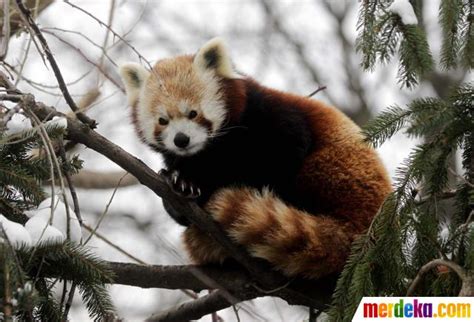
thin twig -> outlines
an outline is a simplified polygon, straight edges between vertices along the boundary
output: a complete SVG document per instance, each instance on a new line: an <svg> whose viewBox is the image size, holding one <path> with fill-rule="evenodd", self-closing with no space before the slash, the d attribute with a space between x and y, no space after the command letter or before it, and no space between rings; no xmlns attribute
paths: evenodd
<svg viewBox="0 0 474 322"><path fill-rule="evenodd" d="M107 59L110 63L116 67L119 66L115 62L107 53L105 48L93 41L93 40L83 33L79 31L63 29L64 28L52 27L45 27L40 29L44 33L55 36L59 39L59 35L52 31L61 31L59 32L66 33L76 35L82 38L95 47L99 49L102 53L101 57L102 59L102 64L98 63L99 66L103 67L103 63L105 62L103 58L107 58ZM65 38L60 38L63 39Z"/></svg>
<svg viewBox="0 0 474 322"><path fill-rule="evenodd" d="M453 198L456 197L456 196L458 192L457 190L448 190L441 192L438 196L428 195L427 195L423 197L419 200L415 201L416 206L417 205L420 205L425 203L435 197L440 200ZM418 193L418 191L415 192Z"/></svg>
<svg viewBox="0 0 474 322"><path fill-rule="evenodd" d="M73 112L77 113L77 118L87 125L92 128L96 128L96 122L80 112L74 101L71 96L66 85L63 77L55 59L50 49L46 40L38 27L31 16L31 13L29 9L25 7L21 0L16 0L16 5L25 21L33 31L36 37L40 42L43 48L45 54L52 68L57 81L65 100Z"/></svg>
<svg viewBox="0 0 474 322"><path fill-rule="evenodd" d="M13 305L11 297L10 280L10 273L8 265L8 263L5 259L3 266L4 264L4 270L3 275L4 279L3 284L4 282L4 299L3 304L4 320L7 321L12 321ZM3 226L0 222L0 227L3 231Z"/></svg>
<svg viewBox="0 0 474 322"><path fill-rule="evenodd" d="M112 27L113 19L114 21L116 1L115 0L111 0L110 8L109 11L109 15L107 25L108 25L110 29L107 29L106 32L103 43L102 48L102 54L99 60L98 64L103 70L104 64L104 60L107 55L107 45L109 38L110 34L110 30ZM98 79L97 77L97 82L96 86L99 87L102 80L101 81L100 73Z"/></svg>
<svg viewBox="0 0 474 322"><path fill-rule="evenodd" d="M76 282L74 281L73 280L69 294L68 299L65 305L62 322L67 322L68 320L68 316L72 303L75 293L76 286Z"/></svg>
<svg viewBox="0 0 474 322"><path fill-rule="evenodd" d="M10 39L10 0L3 0L3 17L2 40L0 50L0 60L4 60L8 52L9 43Z"/></svg>
<svg viewBox="0 0 474 322"><path fill-rule="evenodd" d="M15 86L19 86L18 85L22 77L24 68L26 64L27 60L29 56L31 45L34 41L34 37L30 34L29 35L25 49L23 52L23 57L21 61L18 76L16 80L15 81ZM38 15L39 9L39 4L40 0L35 0L34 11L34 18L36 19ZM37 45L36 42L35 45Z"/></svg>
<svg viewBox="0 0 474 322"><path fill-rule="evenodd" d="M61 300L59 304L59 307L62 308L66 300L67 290L67 280L63 279L62 278L63 284L63 288L61 296ZM57 282L56 280L55 283Z"/></svg>
<svg viewBox="0 0 474 322"><path fill-rule="evenodd" d="M474 188L474 184L465 179L462 175L459 174L454 170L450 167L448 167L448 171L453 175L459 179L464 183L470 187L470 188Z"/></svg>
<svg viewBox="0 0 474 322"><path fill-rule="evenodd" d="M118 184L120 188L139 184L138 180L131 175L126 176L119 184L119 180L123 177L126 172L124 171L117 171L109 172L86 170L81 170L80 172L72 176L72 181L75 186L79 188L88 189L114 189Z"/></svg>
<svg viewBox="0 0 474 322"><path fill-rule="evenodd" d="M236 303L229 303L227 299L222 294L220 289L205 296L192 301L186 302L168 310L152 316L145 321L151 322L177 322L198 319L205 315L231 306ZM249 296L239 299L241 301L252 299L255 295Z"/></svg>
<svg viewBox="0 0 474 322"><path fill-rule="evenodd" d="M418 285L421 281L424 274L425 274L432 269L438 266L445 266L449 268L458 275L460 279L464 282L466 280L467 276L465 269L460 266L456 263L448 260L440 259L435 259L422 266L417 275L409 287L407 292L407 296L413 296L414 293Z"/></svg>
<svg viewBox="0 0 474 322"><path fill-rule="evenodd" d="M104 210L91 233L85 241L84 244L87 244L90 240L97 230L108 212L108 210L114 198L117 191L120 186L121 182L128 174L128 172L126 172L120 179L117 184L113 191L111 196Z"/></svg>
<svg viewBox="0 0 474 322"><path fill-rule="evenodd" d="M28 58L30 53L31 44L33 43L33 37L30 33L29 36L27 40L26 47L23 51L23 57L22 57L19 69L17 76L18 76L15 81L15 86L18 86L18 84L22 78L23 72L24 69Z"/></svg>
<svg viewBox="0 0 474 322"><path fill-rule="evenodd" d="M313 96L319 92L323 90L327 89L327 86L319 86L316 90L309 94L308 97L312 97Z"/></svg>
<svg viewBox="0 0 474 322"><path fill-rule="evenodd" d="M67 171L63 171L65 177L70 191L73 202L74 210L77 219L80 225L82 225L82 217L80 211L79 203L76 191L70 175ZM59 143L59 149L60 155L63 160L63 162L67 162L67 159L63 141L61 140Z"/></svg>
<svg viewBox="0 0 474 322"><path fill-rule="evenodd" d="M82 223L82 227L83 227L90 232L92 236L93 235L100 239L113 248L129 258L136 262L144 265L148 265L147 263L131 254L119 246L115 244L108 239L103 235L96 231L91 227L84 223Z"/></svg>
<svg viewBox="0 0 474 322"><path fill-rule="evenodd" d="M19 102L23 99L23 97L22 95L14 94L0 94L0 100L3 101Z"/></svg>
<svg viewBox="0 0 474 322"><path fill-rule="evenodd" d="M36 82L22 75L21 70L17 70L17 68L6 62L2 62L5 66L9 68L13 73L17 75L17 81L22 80L23 80L31 86L36 88L39 87L51 89L57 89L60 87L57 85L52 85ZM66 83L67 86L75 85L89 75L94 69L92 66L88 71L83 74L76 79L72 81Z"/></svg>
<svg viewBox="0 0 474 322"><path fill-rule="evenodd" d="M233 310L237 320L237 322L240 322L241 321L240 318L237 306L236 305L232 305Z"/></svg>
<svg viewBox="0 0 474 322"><path fill-rule="evenodd" d="M308 57L304 44L291 34L282 24L280 20L276 15L274 11L274 2L269 0L260 0L259 2L267 18L272 24L272 28L277 32L284 38L286 42L292 46L300 59L300 63L303 65L304 69L310 76L313 82L317 84L321 84L321 76L319 72ZM331 93L326 93L326 96L331 103L336 103L336 100L329 94Z"/></svg>
<svg viewBox="0 0 474 322"><path fill-rule="evenodd" d="M128 47L139 57L140 61L142 61L146 63L150 69L151 71L152 67L146 58L138 52L138 50L127 41L120 35L116 32L108 25L87 11L71 2L67 0L64 0L64 4L65 3L78 10L82 12L97 22L102 26L109 30L112 34L123 42Z"/></svg>
<svg viewBox="0 0 474 322"><path fill-rule="evenodd" d="M56 38L61 42L72 48L86 61L91 65L98 69L108 80L124 93L125 93L125 90L123 86L109 75L103 68L93 61L87 56L78 48L71 43L67 40L54 33L45 31L45 33L46 33Z"/></svg>
<svg viewBox="0 0 474 322"><path fill-rule="evenodd" d="M140 61L145 63L151 72L157 77L158 85L162 89L163 95L167 93L166 89L163 83L160 78L155 71L150 63L143 55L139 53L137 49L133 46L120 35L116 32L109 26L105 23L87 11L80 7L74 4L67 0L64 0L65 3L78 10L90 17L97 22L102 26L108 29L113 35L119 39L128 47L138 56Z"/></svg>

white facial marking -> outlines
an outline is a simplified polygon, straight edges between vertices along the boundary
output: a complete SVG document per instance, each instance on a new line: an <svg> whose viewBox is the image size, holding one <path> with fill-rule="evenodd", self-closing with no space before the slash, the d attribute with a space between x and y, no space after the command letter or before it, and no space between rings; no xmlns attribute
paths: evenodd
<svg viewBox="0 0 474 322"><path fill-rule="evenodd" d="M148 96L145 94L143 88L140 94L140 97L137 108L137 117L138 125L143 134L143 138L148 144L156 145L156 140L154 132L155 132L155 126L157 121L156 116L151 113L150 109L147 108L148 101L146 101Z"/></svg>
<svg viewBox="0 0 474 322"><path fill-rule="evenodd" d="M186 116L189 111L189 103L186 101L180 101L178 104L178 108L181 114Z"/></svg>
<svg viewBox="0 0 474 322"><path fill-rule="evenodd" d="M208 136L206 129L197 123L191 120L184 118L179 118L181 119L171 120L161 134L161 137L166 148L168 150L178 155L186 156L194 154L199 151L205 146ZM174 141L176 134L180 133L180 132L188 136L190 139L189 145L185 148L180 148L175 145Z"/></svg>
<svg viewBox="0 0 474 322"><path fill-rule="evenodd" d="M206 84L200 105L204 117L212 123L212 131L215 132L221 128L226 118L227 112L224 100L220 91L220 87L219 82L213 71L199 71L199 76L205 85Z"/></svg>

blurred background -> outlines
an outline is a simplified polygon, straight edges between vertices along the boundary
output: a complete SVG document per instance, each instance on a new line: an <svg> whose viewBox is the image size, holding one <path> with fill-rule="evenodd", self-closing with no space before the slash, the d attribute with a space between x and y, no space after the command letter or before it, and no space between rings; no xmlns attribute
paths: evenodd
<svg viewBox="0 0 474 322"><path fill-rule="evenodd" d="M128 61L139 62L146 66L164 57L194 52L210 38L220 36L226 40L237 69L266 85L307 96L319 87L324 86L313 98L327 102L344 111L361 126L384 108L394 104L403 105L418 96L444 96L451 85L472 76L464 73L436 71L424 79L421 86L413 90L401 89L396 79L398 67L395 61L370 72L362 71L356 49L358 0L296 0L292 1L248 0L166 0L160 1L88 0L69 2L44 0L38 10L38 24L46 37L74 98L99 125L97 130L104 136L139 158L157 171L162 167L161 158L138 140L132 128L123 88L117 72L117 64ZM132 262L137 260L149 264L183 264L188 263L180 241L181 228L170 219L163 209L161 200L146 188L139 185L112 162L82 146L76 146L69 152L84 160L84 171L75 178L82 212L87 224L95 226L100 222L98 231L104 239L93 237L89 243L98 255L107 260ZM46 68L42 58L28 34L16 29L6 59L8 71L17 79L20 90L34 94L37 100L52 105L65 112L69 111L50 68ZM139 320L190 298L180 291L150 290L113 285L110 289L119 315L126 321ZM242 321L302 321L307 318L307 309L289 306L281 300L268 298L251 301L237 307ZM437 22L438 0L414 1L421 13L432 51L437 60L441 41ZM392 176L415 142L408 141L402 136L397 136L378 150ZM88 320L87 314L77 295L71 315L73 321ZM229 309L218 313L226 321L237 321L235 310Z"/></svg>

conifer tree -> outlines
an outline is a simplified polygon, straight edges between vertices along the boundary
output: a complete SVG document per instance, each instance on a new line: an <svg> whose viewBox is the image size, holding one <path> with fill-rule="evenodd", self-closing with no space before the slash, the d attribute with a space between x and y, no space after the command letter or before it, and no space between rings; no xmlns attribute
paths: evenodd
<svg viewBox="0 0 474 322"><path fill-rule="evenodd" d="M354 244L351 255L338 281L329 315L331 321L351 321L359 303L363 296L402 296L409 295L432 296L474 296L474 83L465 83L452 88L448 98L418 98L405 107L395 105L388 108L366 126L364 130L368 144L378 147L399 131L411 138L422 138L422 142L413 149L407 159L398 169L394 184L394 191L387 199L374 220L366 235L361 236ZM406 11L391 10L396 1L365 0L360 3L358 50L362 55L362 65L364 69L374 69L377 63L386 63L395 57L399 58L399 72L398 79L402 86L412 87L418 84L435 66L425 34L420 24L404 24ZM446 0L441 2L439 13L439 22L442 28L443 40L439 66L443 69L463 68L468 72L472 69L474 58L474 0ZM456 171L450 168L449 160L457 152L462 157L462 169ZM456 177L456 183L449 182L448 178L453 172ZM440 206L447 201L454 201L447 209Z"/></svg>
<svg viewBox="0 0 474 322"><path fill-rule="evenodd" d="M92 254L85 246L74 244L67 240L61 243L41 242L35 245L17 245L12 243L1 221L0 223L0 320L10 321L14 319L24 321L61 321L67 319L67 303L65 299L59 302L53 293L52 288L61 282L75 283L93 320L102 321L110 317L113 312L113 305L104 285L111 280L111 273L105 263ZM0 133L0 212L7 220L23 224L28 218L24 215L24 211L35 209L42 200L47 197L42 185L51 179L51 162L43 151L46 143L40 133L43 128L48 139L61 144L65 130L62 126L39 124L32 128L9 134L6 130L8 126L4 124ZM61 168L52 170L57 177L67 173L76 173L81 167L81 162L76 156L69 160L63 159L57 155ZM7 123L12 116L5 113L2 119L3 123ZM60 276L60 278L49 278L47 276ZM23 111L18 109L19 114Z"/></svg>

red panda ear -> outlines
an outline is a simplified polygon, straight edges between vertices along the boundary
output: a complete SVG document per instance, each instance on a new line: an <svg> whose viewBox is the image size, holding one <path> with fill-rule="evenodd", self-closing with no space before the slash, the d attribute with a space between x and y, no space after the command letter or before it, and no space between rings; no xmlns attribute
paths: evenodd
<svg viewBox="0 0 474 322"><path fill-rule="evenodd" d="M123 83L124 83L128 100L130 106L134 106L138 101L138 97L143 86L150 73L145 68L140 65L136 63L126 63L120 65L119 70Z"/></svg>
<svg viewBox="0 0 474 322"><path fill-rule="evenodd" d="M226 47L224 41L220 38L216 37L207 42L204 46L200 48L194 58L194 62L193 63L199 71L214 70L216 73L218 75L225 78L241 78L241 76L234 71L232 63Z"/></svg>

